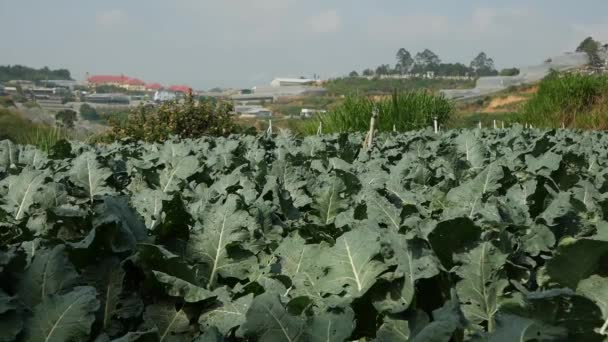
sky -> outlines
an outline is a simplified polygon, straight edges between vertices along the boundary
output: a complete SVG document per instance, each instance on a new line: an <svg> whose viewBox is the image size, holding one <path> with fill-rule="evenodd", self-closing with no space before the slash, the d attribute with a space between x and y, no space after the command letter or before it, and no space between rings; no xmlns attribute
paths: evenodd
<svg viewBox="0 0 608 342"><path fill-rule="evenodd" d="M33 67L68 68L76 79L83 80L86 74L123 74L166 85L185 84L198 89L217 87L248 87L267 84L275 77L311 77L315 74L323 78L335 77L385 63L394 65L396 51L403 46L413 54L426 48L433 50L445 62L468 62L483 50L494 59L498 68L538 64L553 55L573 50L587 35L608 43L608 0L360 0L70 0L0 0L0 29L2 40L0 51L0 65L19 64Z"/></svg>

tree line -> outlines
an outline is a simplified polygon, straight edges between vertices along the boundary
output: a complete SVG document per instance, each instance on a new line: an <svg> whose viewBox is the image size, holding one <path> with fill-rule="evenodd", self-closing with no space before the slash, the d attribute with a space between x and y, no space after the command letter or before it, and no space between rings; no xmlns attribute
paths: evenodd
<svg viewBox="0 0 608 342"><path fill-rule="evenodd" d="M504 75L505 76L512 76L516 75L520 72L515 68L504 69L500 72L496 70L493 59L488 56L485 52L481 52L472 60L468 66L461 63L443 63L439 56L431 50L426 49L413 56L409 51L404 48L400 48L395 55L396 63L394 67L389 64L383 64L373 69L368 68L362 71L361 76L405 75L408 74L424 74L431 72L436 76L467 76L474 77ZM357 71L352 71L348 76L355 77L360 76Z"/></svg>
<svg viewBox="0 0 608 342"><path fill-rule="evenodd" d="M0 82L4 82L12 80L42 81L45 80L72 80L71 75L69 70L65 69L59 69L53 70L46 67L39 69L32 68L20 65L8 65L6 66L0 66Z"/></svg>

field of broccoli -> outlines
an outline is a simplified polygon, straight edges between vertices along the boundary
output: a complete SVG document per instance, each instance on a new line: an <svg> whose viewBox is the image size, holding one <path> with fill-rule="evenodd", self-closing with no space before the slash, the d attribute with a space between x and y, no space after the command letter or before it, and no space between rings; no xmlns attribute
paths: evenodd
<svg viewBox="0 0 608 342"><path fill-rule="evenodd" d="M287 134L175 140L164 143L140 143L124 140L113 144L93 146L76 142L57 144L48 154L29 146L0 141L0 341L165 341L419 341L606 341L608 324L608 134L565 130L531 130L515 127L502 130L455 130L434 134L431 130L379 134L370 148L363 148L364 134L345 134L297 138Z"/></svg>

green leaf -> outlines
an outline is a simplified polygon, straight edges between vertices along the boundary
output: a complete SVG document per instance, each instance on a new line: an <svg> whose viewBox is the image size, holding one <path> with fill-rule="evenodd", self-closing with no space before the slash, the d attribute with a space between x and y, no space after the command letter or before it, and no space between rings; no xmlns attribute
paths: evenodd
<svg viewBox="0 0 608 342"><path fill-rule="evenodd" d="M410 341L410 336L411 334L407 320L401 320L397 319L385 318L384 322L380 328L377 333L377 342L406 342Z"/></svg>
<svg viewBox="0 0 608 342"><path fill-rule="evenodd" d="M499 308L500 299L504 290L508 285L508 280L502 274L502 270L508 257L489 242L483 242L479 246L467 253L458 256L458 260L463 264L456 269L456 274L463 279L456 284L456 289L462 304L462 310L468 320L476 324L487 322L488 331L493 332L495 324L495 316Z"/></svg>
<svg viewBox="0 0 608 342"><path fill-rule="evenodd" d="M163 201L169 201L171 198L160 190L144 189L133 194L131 201L134 207L137 211L144 219L146 226L149 230L153 230L156 226L162 222L164 217L163 210Z"/></svg>
<svg viewBox="0 0 608 342"><path fill-rule="evenodd" d="M320 267L325 270L326 274L317 274L319 287L323 292L335 294L339 294L345 291L350 300L361 297L375 284L377 277L385 271L387 267L384 263L374 259L380 252L379 234L366 228L362 228L345 233L337 240L335 246L329 249L325 250L319 258Z"/></svg>
<svg viewBox="0 0 608 342"><path fill-rule="evenodd" d="M334 175L334 176L321 177L320 183L317 187L316 195L312 206L322 225L327 225L333 223L339 213L347 209L345 200L343 198L346 187L343 182L339 177Z"/></svg>
<svg viewBox="0 0 608 342"><path fill-rule="evenodd" d="M499 314L496 319L496 330L487 337L484 341L491 342L515 342L538 341L546 341L561 340L567 336L566 329L548 325L536 320L515 315L507 314Z"/></svg>
<svg viewBox="0 0 608 342"><path fill-rule="evenodd" d="M433 250L442 264L447 269L453 268L453 254L462 252L466 247L471 247L479 241L481 234L481 229L469 218L462 217L440 222L439 222L428 236L428 240Z"/></svg>
<svg viewBox="0 0 608 342"><path fill-rule="evenodd" d="M599 333L605 336L608 332L608 278L604 278L596 275L594 275L589 278L582 280L578 285L577 292L585 296L598 305L603 315L604 323L600 329L599 327Z"/></svg>
<svg viewBox="0 0 608 342"><path fill-rule="evenodd" d="M23 328L23 322L22 311L17 298L8 296L4 291L0 289L0 342L9 342L14 341Z"/></svg>
<svg viewBox="0 0 608 342"><path fill-rule="evenodd" d="M28 213L31 206L35 203L37 194L44 182L45 178L44 172L32 170L25 170L17 176L11 176L2 182L8 185L8 193L5 200L6 204L0 207L12 215L15 220L21 220Z"/></svg>
<svg viewBox="0 0 608 342"><path fill-rule="evenodd" d="M459 301L454 291L452 291L452 298L445 303L443 307L433 311L433 321L430 323L425 325L421 328L415 325L410 329L416 334L410 342L449 342L457 329L464 329L466 321L460 308ZM426 323L423 319L422 324Z"/></svg>
<svg viewBox="0 0 608 342"><path fill-rule="evenodd" d="M564 238L559 244L554 257L546 263L547 273L551 280L568 287L572 289L576 289L580 281L590 276L599 268L602 257L608 253L608 241L591 238L578 239L568 238Z"/></svg>
<svg viewBox="0 0 608 342"><path fill-rule="evenodd" d="M196 157L192 156L188 156L184 157L181 157L176 160L175 159L167 163L164 169L159 173L160 181L160 186L159 190L163 193L167 193L180 190L180 181L184 181L195 173L199 167L199 163Z"/></svg>
<svg viewBox="0 0 608 342"><path fill-rule="evenodd" d="M406 236L394 232L390 232L383 236L383 240L389 245L392 251L393 258L386 261L389 264L398 265L392 276L393 280L391 285L380 291L384 296L375 299L374 305L378 311L395 314L406 310L412 302L415 292L416 281L420 279L429 279L439 274L439 262L431 251L424 248L422 241L408 241Z"/></svg>
<svg viewBox="0 0 608 342"><path fill-rule="evenodd" d="M204 218L203 225L191 233L190 239L187 245L187 252L188 258L198 263L205 264L208 268L208 273L203 276L207 279L206 288L213 289L217 281L218 274L222 274L223 270L230 266L233 267L239 262L232 259L228 254L227 247L233 243L242 243L247 240L250 234L248 230L253 221L248 213L238 207L238 197L235 195L230 195L224 204L220 203L208 209Z"/></svg>
<svg viewBox="0 0 608 342"><path fill-rule="evenodd" d="M156 280L162 284L167 294L171 296L181 298L188 303L197 303L208 299L214 297L212 293L206 289L179 278L171 276L165 273L157 271L153 271Z"/></svg>
<svg viewBox="0 0 608 342"><path fill-rule="evenodd" d="M93 152L85 152L73 160L73 166L69 173L70 179L74 184L82 188L86 191L87 196L91 203L93 202L95 196L106 194L110 194L112 191L106 184L107 179L112 176L112 172L109 169L101 167Z"/></svg>
<svg viewBox="0 0 608 342"><path fill-rule="evenodd" d="M246 314L253 300L253 294L248 295L232 301L229 296L219 296L218 298L221 304L209 311L202 314L199 319L199 323L203 331L215 326L222 335L226 335L234 328L240 326L246 322Z"/></svg>
<svg viewBox="0 0 608 342"><path fill-rule="evenodd" d="M305 322L302 318L292 315L288 312L280 301L278 295L270 293L265 293L255 298L246 314L247 320L243 328L245 336L255 337L257 341L264 342L279 342L283 341L290 342L295 342L304 340L303 336Z"/></svg>
<svg viewBox="0 0 608 342"><path fill-rule="evenodd" d="M150 330L146 331L129 332L121 337L116 339L112 340L112 342L158 342L158 332L156 328Z"/></svg>
<svg viewBox="0 0 608 342"><path fill-rule="evenodd" d="M75 285L79 279L79 275L65 253L65 246L59 245L51 249L40 249L36 250L32 263L21 276L18 288L19 297L28 307L32 308L50 295L58 293Z"/></svg>
<svg viewBox="0 0 608 342"><path fill-rule="evenodd" d="M457 151L460 155L466 161L470 164L472 168L480 168L484 166L485 161L485 157L484 144L474 131L466 131L457 136L454 140L456 147Z"/></svg>
<svg viewBox="0 0 608 342"><path fill-rule="evenodd" d="M181 341L192 341L188 337L190 330L190 324L189 319L183 310L176 310L175 306L171 303L160 303L147 306L143 314L144 326L148 328L157 328L159 337L159 342L178 340Z"/></svg>
<svg viewBox="0 0 608 342"><path fill-rule="evenodd" d="M355 328L355 312L349 307L335 312L325 312L314 316L306 331L307 341L315 342L319 342L336 341L334 342L346 341L351 335Z"/></svg>
<svg viewBox="0 0 608 342"><path fill-rule="evenodd" d="M298 294L306 294L316 298L321 296L313 289L309 289L312 285L309 280L316 264L316 260L321 250L320 245L314 244L306 244L306 241L296 234L282 240L281 245L275 250L275 254L279 257L279 262L281 266L281 274L287 276L291 279L292 285L285 294L286 295L293 290Z"/></svg>
<svg viewBox="0 0 608 342"><path fill-rule="evenodd" d="M94 284L98 292L101 306L100 315L103 329L109 329L113 316L121 303L120 298L122 291L125 273L120 262L117 258L108 258L99 263L88 267L83 274L83 278L90 284Z"/></svg>
<svg viewBox="0 0 608 342"><path fill-rule="evenodd" d="M457 187L450 189L446 196L447 201L451 204L449 213L447 213L448 217L466 216L472 219L475 213L483 207L484 197L498 190L501 186L500 181L504 176L503 168L497 161L485 167L474 179L464 183Z"/></svg>
<svg viewBox="0 0 608 342"><path fill-rule="evenodd" d="M367 219L375 226L379 224L384 225L390 229L395 231L399 231L401 224L401 217L402 207L397 207L382 196L381 196L376 192L372 190L367 192L362 199L366 202L367 210Z"/></svg>
<svg viewBox="0 0 608 342"><path fill-rule="evenodd" d="M51 342L80 341L87 340L90 333L91 326L95 319L95 313L99 308L99 302L96 297L97 293L93 287L76 287L69 293L62 295L52 295L48 297L33 309L32 317L28 320L24 341L42 341Z"/></svg>

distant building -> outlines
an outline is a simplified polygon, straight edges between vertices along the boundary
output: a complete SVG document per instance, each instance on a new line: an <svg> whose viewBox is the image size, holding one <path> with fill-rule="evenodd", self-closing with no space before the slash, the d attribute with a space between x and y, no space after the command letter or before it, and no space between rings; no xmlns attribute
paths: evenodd
<svg viewBox="0 0 608 342"><path fill-rule="evenodd" d="M235 106L234 110L236 114L240 115L242 117L270 117L272 116L272 112L268 109L261 106L251 105L253 106Z"/></svg>
<svg viewBox="0 0 608 342"><path fill-rule="evenodd" d="M168 88L170 91L177 92L185 94L188 94L193 91L191 90L193 89L188 86L182 85L173 85Z"/></svg>
<svg viewBox="0 0 608 342"><path fill-rule="evenodd" d="M5 91L5 87L2 85L0 85L0 96L4 96L8 94Z"/></svg>
<svg viewBox="0 0 608 342"><path fill-rule="evenodd" d="M315 85L318 81L311 79L289 78L276 78L271 82L271 86L274 87L296 86L300 86Z"/></svg>
<svg viewBox="0 0 608 342"><path fill-rule="evenodd" d="M146 91L146 83L139 79L126 76L122 75L118 76L114 75L94 75L87 79L89 85L94 87L99 86L113 86L122 88L126 90L135 91Z"/></svg>
<svg viewBox="0 0 608 342"><path fill-rule="evenodd" d="M70 89L70 90L74 89L74 87L78 85L78 82L73 80L45 80L44 83L47 87L56 87Z"/></svg>
<svg viewBox="0 0 608 342"><path fill-rule="evenodd" d="M157 83L149 83L145 85L145 89L148 91L155 91L155 92L160 90L163 88L161 84Z"/></svg>
<svg viewBox="0 0 608 342"><path fill-rule="evenodd" d="M92 94L85 96L84 101L90 103L96 104L117 105L129 105L130 101L129 97L121 94Z"/></svg>
<svg viewBox="0 0 608 342"><path fill-rule="evenodd" d="M178 96L176 92L167 90L159 90L155 92L153 99L156 102L162 102L173 101L177 100Z"/></svg>
<svg viewBox="0 0 608 342"><path fill-rule="evenodd" d="M326 110L310 109L303 108L300 113L300 117L303 118L308 118L312 117L317 114L322 114L326 113Z"/></svg>

